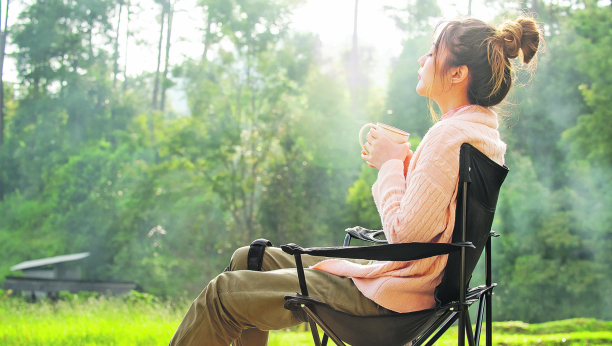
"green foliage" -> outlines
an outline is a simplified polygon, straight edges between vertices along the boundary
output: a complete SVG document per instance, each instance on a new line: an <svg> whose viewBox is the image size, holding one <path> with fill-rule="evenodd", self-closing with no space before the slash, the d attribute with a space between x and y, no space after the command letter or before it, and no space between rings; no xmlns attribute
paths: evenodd
<svg viewBox="0 0 612 346"><path fill-rule="evenodd" d="M377 170L373 169L366 165L363 165L357 181L349 188L348 193L347 200L350 212L349 224L361 226L370 229L381 229L381 219L375 204L372 199L372 192L371 187L377 179Z"/></svg>
<svg viewBox="0 0 612 346"><path fill-rule="evenodd" d="M415 136L422 138L433 123L428 106L427 101L421 96L416 93L415 89L418 82L418 72L419 66L417 62L418 58L429 50L431 43L431 39L429 35L424 35L409 39L404 42L404 48L398 59L394 69L394 73L390 76L387 103L387 109L393 113L383 115L381 122L389 124L405 130Z"/></svg>
<svg viewBox="0 0 612 346"><path fill-rule="evenodd" d="M576 217L581 214L574 212L584 197L569 189L552 192L540 183L535 174L532 162L526 157L511 154L507 158L507 164L511 167L516 167L508 178L500 197L497 214L498 220L493 228L503 236L493 241L493 246L495 253L495 263L500 263L494 276L501 286L495 297L497 317L503 320L515 316L522 316L525 321L541 322L546 320L546 316L532 307L537 306L562 318L578 316L590 316L598 302L605 298L600 288L607 278L601 273L604 268L600 262L594 261L596 238ZM525 303L516 304L517 300ZM561 300L565 304L557 304Z"/></svg>
<svg viewBox="0 0 612 346"><path fill-rule="evenodd" d="M141 302L144 304L149 305L160 302L159 298L151 294L147 293L143 293L132 290L125 298L126 301L131 303L134 304Z"/></svg>
<svg viewBox="0 0 612 346"><path fill-rule="evenodd" d="M142 334L130 334L137 313L126 310L141 304L162 307L166 302L159 297L193 296L226 266L233 251L259 237L267 237L277 245L293 241L307 246L339 244L345 228L359 225L379 229L380 220L370 192L378 173L361 162L356 136L363 121L381 121L409 131L414 149L432 124L426 101L415 93L419 58L430 46L433 21L441 14L435 2L410 0L403 9L386 9L406 35L402 52L394 65L386 92L370 86L361 71L357 105L350 105L343 66L333 66L334 73L325 72L316 35L293 33L289 28L290 14L299 1L199 0L207 22L203 23L207 54L200 61L186 60L175 65L165 86L186 85L189 117L150 109L151 73L128 78L125 91L112 87L115 1L45 0L26 5L10 31L21 84L5 89L5 141L0 147L0 279L13 274L8 268L22 261L85 251L91 252L83 267L84 279L136 281L146 293L135 293L102 309L127 316L117 327L109 316L94 330L67 315L81 308L73 304L94 298L63 293L58 304L39 305L45 311L65 310L75 338L58 344L108 343L152 344L168 341L161 329L173 330L186 304L159 320L162 327L143 321ZM594 317L611 320L612 282L606 273L612 272L612 184L610 115L612 86L609 74L612 52L610 7L587 1L583 4L500 1L501 14L527 7L537 11L545 23L547 48L530 83L529 74L521 71L509 106L498 111L507 117L500 131L508 144L507 165L512 169L500 197L494 229L503 236L494 243L495 319L541 322L553 318ZM583 329L552 329L538 337L528 326L520 330L521 335L497 340L501 344L559 342L561 333L575 333L565 338L580 343L609 341L607 333L582 336ZM20 326L11 329L17 343L46 343L57 336L58 322L36 336ZM362 71L373 63L362 56ZM103 334L114 327L119 337ZM24 321L43 327L42 321ZM473 282L482 278L480 267Z"/></svg>
<svg viewBox="0 0 612 346"><path fill-rule="evenodd" d="M431 35L432 28L431 24L433 19L441 17L442 13L437 1L417 0L406 1L408 2L404 8L395 8L388 6L384 6L390 16L395 22L397 27L401 30L407 33L410 37L425 36Z"/></svg>
<svg viewBox="0 0 612 346"><path fill-rule="evenodd" d="M610 318L609 312L597 306L609 304L609 292L610 278L604 274L610 271L610 236L608 211L610 206L609 189L610 165L598 150L606 139L583 127L587 122L597 118L596 113L579 116L595 109L585 85L605 85L598 64L608 60L598 57L592 43L609 40L609 31L600 29L610 21L592 21L592 15L609 18L610 8L576 10L572 16L561 21L564 30L559 34L548 38L547 52L542 57L531 86L515 89L512 99L518 105L509 112L515 119L506 120L505 137L509 145L509 154L506 159L511 172L501 193L494 229L503 235L499 240L494 241L496 280L502 284L495 297L497 318L504 319L520 316L523 321L540 322L548 319L545 311L561 318L597 316L601 318ZM604 131L607 127L600 122L597 126L599 131ZM605 55L607 45L599 50Z"/></svg>
<svg viewBox="0 0 612 346"><path fill-rule="evenodd" d="M609 95L612 91L612 79L606 74L600 72L612 69L612 63L609 58L612 53L612 37L610 33L612 29L612 10L608 7L592 8L577 12L572 22L577 34L576 40L573 44L576 58L581 61L577 68L585 77L579 87L588 109L578 117L576 126L569 129L564 133L564 139L572 141L574 156L580 159L586 159L596 165L611 166L612 152L607 144L612 135L608 121L611 115L611 103Z"/></svg>

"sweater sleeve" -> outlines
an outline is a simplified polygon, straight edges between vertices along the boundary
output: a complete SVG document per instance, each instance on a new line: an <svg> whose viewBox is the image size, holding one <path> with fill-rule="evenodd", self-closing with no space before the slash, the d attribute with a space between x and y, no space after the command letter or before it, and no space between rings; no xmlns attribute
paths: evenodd
<svg viewBox="0 0 612 346"><path fill-rule="evenodd" d="M455 222L450 217L450 207L456 188L459 166L459 153L453 146L452 131L448 131L444 126L431 128L428 138L421 143L422 147L413 159L414 166L410 168L405 178L403 172L403 163L399 160L391 160L382 165L377 180L373 187L373 196L380 215L385 235L390 243L423 242L430 242L446 229L449 222Z"/></svg>

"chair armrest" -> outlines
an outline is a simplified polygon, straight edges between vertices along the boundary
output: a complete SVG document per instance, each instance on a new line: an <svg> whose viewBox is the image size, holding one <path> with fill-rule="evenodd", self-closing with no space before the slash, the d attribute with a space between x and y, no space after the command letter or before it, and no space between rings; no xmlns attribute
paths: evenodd
<svg viewBox="0 0 612 346"><path fill-rule="evenodd" d="M388 261L411 261L449 253L460 250L462 248L476 248L471 242L464 242L460 243L411 243L385 244L377 246L326 247L303 248L293 243L281 245L281 249L285 252L292 255L303 254L318 256L373 260Z"/></svg>
<svg viewBox="0 0 612 346"><path fill-rule="evenodd" d="M384 232L381 230L371 230L364 228L360 226L355 227L346 229L345 232L349 234L353 238L365 241L372 243L381 244L388 244L387 240L383 239L378 239L375 237L384 236Z"/></svg>

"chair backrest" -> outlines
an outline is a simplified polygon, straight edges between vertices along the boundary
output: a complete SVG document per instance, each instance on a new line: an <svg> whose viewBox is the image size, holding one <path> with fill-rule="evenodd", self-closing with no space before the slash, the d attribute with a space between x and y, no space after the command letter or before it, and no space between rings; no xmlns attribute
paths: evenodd
<svg viewBox="0 0 612 346"><path fill-rule="evenodd" d="M506 166L501 166L469 144L465 143L461 146L460 157L459 190L457 195L456 218L453 233L452 242L461 242L463 221L464 217L463 210L463 190L464 182L467 182L466 225L466 236L465 241L470 241L475 245L476 249L466 249L465 282L460 283L460 276L461 256L460 252L454 252L449 255L443 279L436 289L435 294L436 301L440 305L459 300L460 285L466 286L489 238L499 193L501 186L504 181L509 170Z"/></svg>

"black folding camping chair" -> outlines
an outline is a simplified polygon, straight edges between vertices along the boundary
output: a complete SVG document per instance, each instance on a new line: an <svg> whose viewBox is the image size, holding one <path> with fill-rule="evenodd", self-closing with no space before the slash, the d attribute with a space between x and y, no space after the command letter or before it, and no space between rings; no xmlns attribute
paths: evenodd
<svg viewBox="0 0 612 346"><path fill-rule="evenodd" d="M308 317L314 341L316 346L326 346L329 337L338 345L367 346L379 345L403 346L414 340L413 346L432 345L458 320L458 345L464 346L466 337L470 346L478 345L481 338L481 329L486 306L486 345L492 346L492 290L497 285L491 282L491 237L497 236L491 229L500 188L508 172L508 168L497 164L469 144L463 144L460 153L460 168L456 220L451 243L411 243L389 244L380 238L382 231L372 231L359 227L347 230L344 247L330 247L302 248L294 244L281 245L282 250L295 256L301 292L292 296L286 296L285 308ZM436 307L426 310L377 316L355 316L339 311L309 296L300 254L320 256L389 261L410 261L445 254L449 255L443 279L435 291ZM485 247L485 285L468 289L469 279ZM479 302L476 324L473 331L468 309L475 301ZM348 246L351 238L355 238L379 244L375 246ZM318 337L317 324L324 332L323 341Z"/></svg>

